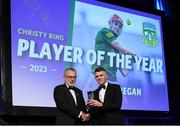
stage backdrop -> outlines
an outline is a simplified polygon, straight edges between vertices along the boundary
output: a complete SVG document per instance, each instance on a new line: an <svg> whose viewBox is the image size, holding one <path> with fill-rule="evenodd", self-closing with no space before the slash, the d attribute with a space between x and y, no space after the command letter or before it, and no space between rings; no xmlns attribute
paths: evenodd
<svg viewBox="0 0 180 126"><path fill-rule="evenodd" d="M105 59L108 63L106 67L118 70L112 75L115 78L109 78L110 81L120 84L123 95L123 102L122 109L127 110L142 110L165 111L169 111L167 86L165 60L163 44L162 25L161 16L130 9L118 6L103 3L92 0L23 0L11 0L11 32L12 72L12 94L13 106L23 106L46 107L55 107L55 103L53 97L53 90L55 86L63 83L63 72L66 67L73 66L77 71L77 81L76 86L83 90L85 100L87 100L87 91L94 90L96 89L98 85L95 80L92 67L98 65L103 65ZM95 40L97 32L103 29L109 28L108 21L113 14L119 15L123 21L123 28L122 32L117 39L122 47L132 51L135 55L133 58L135 62L131 63L133 57L129 55L125 55L115 52L95 51ZM126 69L127 76L123 76L123 69ZM111 37L111 33L106 35Z"/></svg>

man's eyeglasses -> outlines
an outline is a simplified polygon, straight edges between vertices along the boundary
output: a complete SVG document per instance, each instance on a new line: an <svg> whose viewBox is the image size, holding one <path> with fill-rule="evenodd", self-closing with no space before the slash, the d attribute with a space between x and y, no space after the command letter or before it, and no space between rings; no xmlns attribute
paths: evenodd
<svg viewBox="0 0 180 126"><path fill-rule="evenodd" d="M76 79L76 76L65 76L68 78L72 79Z"/></svg>

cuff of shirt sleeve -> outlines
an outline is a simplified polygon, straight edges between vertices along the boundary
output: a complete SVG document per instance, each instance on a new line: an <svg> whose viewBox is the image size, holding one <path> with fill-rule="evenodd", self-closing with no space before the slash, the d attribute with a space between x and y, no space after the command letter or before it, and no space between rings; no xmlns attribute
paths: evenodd
<svg viewBox="0 0 180 126"><path fill-rule="evenodd" d="M82 114L82 112L81 110L78 116L78 118L80 118Z"/></svg>

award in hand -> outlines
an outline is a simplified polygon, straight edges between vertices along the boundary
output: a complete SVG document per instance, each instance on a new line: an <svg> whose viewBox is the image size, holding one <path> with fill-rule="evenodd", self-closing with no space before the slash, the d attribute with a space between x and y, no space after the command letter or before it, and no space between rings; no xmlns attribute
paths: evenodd
<svg viewBox="0 0 180 126"><path fill-rule="evenodd" d="M94 92L93 91L89 91L88 93L87 91L88 97L89 101L90 99L94 99Z"/></svg>
<svg viewBox="0 0 180 126"><path fill-rule="evenodd" d="M93 91L89 91L88 93L87 91L88 96L88 100L94 99L94 92ZM86 110L87 108L87 112L89 112L91 108L89 107L91 106L87 106Z"/></svg>

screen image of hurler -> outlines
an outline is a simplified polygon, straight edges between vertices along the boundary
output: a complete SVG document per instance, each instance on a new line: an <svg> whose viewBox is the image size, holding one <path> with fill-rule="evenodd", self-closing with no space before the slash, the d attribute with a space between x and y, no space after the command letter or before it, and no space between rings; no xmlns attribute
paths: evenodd
<svg viewBox="0 0 180 126"><path fill-rule="evenodd" d="M63 83L63 73L64 69L70 66L74 67L77 71L77 75L76 86L82 90L86 102L88 100L87 92L95 90L98 85L94 77L94 69L99 66L103 66L108 72L109 81L120 85L123 96L122 110L129 110L169 111L169 105L166 72L166 68L164 50L162 24L162 20L160 15L153 14L123 7L100 2L93 0L65 0L67 1L52 0L50 4L48 1L28 0L20 0L17 4L17 0L11 0L11 32L12 88L12 98L14 106L52 107L55 107L53 96L53 90L56 85ZM116 40L116 45L112 45L112 40ZM114 27L118 24L118 28Z"/></svg>

